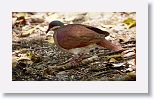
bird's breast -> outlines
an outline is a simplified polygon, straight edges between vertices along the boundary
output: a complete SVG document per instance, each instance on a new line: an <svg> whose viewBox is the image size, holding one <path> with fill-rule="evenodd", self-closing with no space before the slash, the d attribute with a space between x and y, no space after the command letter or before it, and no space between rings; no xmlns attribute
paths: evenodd
<svg viewBox="0 0 154 99"><path fill-rule="evenodd" d="M82 53L86 53L91 52L89 51L95 48L100 46L96 45L98 44L91 44L83 47L70 49L68 50L70 53L77 54Z"/></svg>

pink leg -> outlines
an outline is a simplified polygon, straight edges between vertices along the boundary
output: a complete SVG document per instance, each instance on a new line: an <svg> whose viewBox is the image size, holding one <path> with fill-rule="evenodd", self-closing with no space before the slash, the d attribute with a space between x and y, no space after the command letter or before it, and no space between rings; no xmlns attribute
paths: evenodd
<svg viewBox="0 0 154 99"><path fill-rule="evenodd" d="M82 53L78 55L75 55L71 58L69 62L74 66L76 66L80 65L83 59L85 58L86 54Z"/></svg>

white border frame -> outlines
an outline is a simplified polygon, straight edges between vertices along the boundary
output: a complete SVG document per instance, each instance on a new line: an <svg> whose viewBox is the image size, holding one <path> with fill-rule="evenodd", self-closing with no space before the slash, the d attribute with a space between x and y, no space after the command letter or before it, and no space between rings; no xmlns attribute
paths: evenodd
<svg viewBox="0 0 154 99"><path fill-rule="evenodd" d="M105 0L88 0L90 1L84 0L43 0L43 2L35 1L27 0L23 1L19 0L14 0L11 2L10 0L6 0L0 3L0 5L2 10L1 13L0 24L1 30L0 43L1 47L0 56L0 83L1 81L0 87L0 91L4 93L148 93L148 5L146 2L134 0L111 0L113 1ZM136 81L12 81L12 45L12 12L16 12L17 11L26 12L30 11L37 12L51 12L55 11L62 12L83 12L81 11L93 12L136 12L136 19L137 23L136 30L136 40L137 40L136 44L137 56L136 55L137 63L136 61L137 67L137 77Z"/></svg>

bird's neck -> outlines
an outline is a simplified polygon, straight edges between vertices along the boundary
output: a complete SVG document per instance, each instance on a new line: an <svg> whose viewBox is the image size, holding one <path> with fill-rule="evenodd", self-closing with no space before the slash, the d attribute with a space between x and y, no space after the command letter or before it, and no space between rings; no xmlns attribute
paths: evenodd
<svg viewBox="0 0 154 99"><path fill-rule="evenodd" d="M54 31L55 31L61 27L62 26L56 26L51 29Z"/></svg>

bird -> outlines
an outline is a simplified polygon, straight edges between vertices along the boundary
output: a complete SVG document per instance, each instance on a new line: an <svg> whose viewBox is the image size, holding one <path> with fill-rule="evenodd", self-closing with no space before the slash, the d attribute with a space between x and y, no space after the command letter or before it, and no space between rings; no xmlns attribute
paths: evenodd
<svg viewBox="0 0 154 99"><path fill-rule="evenodd" d="M117 45L112 43L108 40L105 39L105 37L109 35L109 32L105 31L95 27L82 24L69 24L65 25L63 22L56 20L50 22L48 28L46 32L47 33L52 29L54 32L53 37L54 41L58 48L59 48L64 51L66 51L73 54L73 58L69 61L73 64L71 65L78 65L82 60L87 52L91 50L90 49L98 46L101 47L109 49L115 51L121 51L124 49L119 45Z"/></svg>

